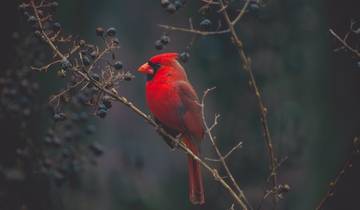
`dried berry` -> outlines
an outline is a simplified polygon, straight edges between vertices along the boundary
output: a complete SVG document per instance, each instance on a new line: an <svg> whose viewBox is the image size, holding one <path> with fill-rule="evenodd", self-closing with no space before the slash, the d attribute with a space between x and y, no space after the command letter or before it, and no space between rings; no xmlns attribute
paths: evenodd
<svg viewBox="0 0 360 210"><path fill-rule="evenodd" d="M101 118L105 118L107 114L107 111L109 111L105 108L100 108L96 111L96 115Z"/></svg>
<svg viewBox="0 0 360 210"><path fill-rule="evenodd" d="M66 59L61 62L61 67L66 70L72 67L72 65L69 60Z"/></svg>
<svg viewBox="0 0 360 210"><path fill-rule="evenodd" d="M55 113L53 117L53 119L57 122L66 120L66 116L65 113Z"/></svg>
<svg viewBox="0 0 360 210"><path fill-rule="evenodd" d="M52 9L56 9L58 6L59 5L57 1L56 3L55 1L51 3L50 2L49 7Z"/></svg>
<svg viewBox="0 0 360 210"><path fill-rule="evenodd" d="M174 14L175 13L177 9L175 5L176 4L171 3L166 7L166 11L170 14Z"/></svg>
<svg viewBox="0 0 360 210"><path fill-rule="evenodd" d="M34 33L35 37L41 39L42 37L42 35L40 31L38 30L37 29Z"/></svg>
<svg viewBox="0 0 360 210"><path fill-rule="evenodd" d="M158 40L156 41L155 42L155 48L158 50L162 50L164 46L163 45L161 41L162 40Z"/></svg>
<svg viewBox="0 0 360 210"><path fill-rule="evenodd" d="M85 66L89 66L90 65L90 61L89 57L85 56L83 56L82 59L82 61Z"/></svg>
<svg viewBox="0 0 360 210"><path fill-rule="evenodd" d="M124 75L124 80L126 81L130 81L135 78L135 76L129 72L126 72Z"/></svg>
<svg viewBox="0 0 360 210"><path fill-rule="evenodd" d="M179 0L175 0L174 4L177 11L179 9L183 6L183 3Z"/></svg>
<svg viewBox="0 0 360 210"><path fill-rule="evenodd" d="M106 36L112 37L116 35L116 29L113 27L112 27L108 29L106 33L108 35Z"/></svg>
<svg viewBox="0 0 360 210"><path fill-rule="evenodd" d="M257 14L259 12L260 8L260 6L258 2L254 0L250 2L249 7L249 11L255 14Z"/></svg>
<svg viewBox="0 0 360 210"><path fill-rule="evenodd" d="M170 37L169 36L165 34L166 35L161 36L160 40L162 44L166 45L167 44L170 42Z"/></svg>
<svg viewBox="0 0 360 210"><path fill-rule="evenodd" d="M163 8L166 8L170 3L170 1L168 0L161 0L160 3Z"/></svg>
<svg viewBox="0 0 360 210"><path fill-rule="evenodd" d="M96 35L100 37L102 37L104 34L104 29L101 27L97 27L96 30Z"/></svg>
<svg viewBox="0 0 360 210"><path fill-rule="evenodd" d="M60 30L61 30L61 24L59 22L55 22L54 24L53 22L53 30L56 32Z"/></svg>
<svg viewBox="0 0 360 210"><path fill-rule="evenodd" d="M106 109L110 109L112 107L112 103L110 98L108 97L104 97L102 101L103 104Z"/></svg>
<svg viewBox="0 0 360 210"><path fill-rule="evenodd" d="M104 152L103 147L98 143L95 142L89 145L89 149L95 154L93 155L99 156L103 154Z"/></svg>
<svg viewBox="0 0 360 210"><path fill-rule="evenodd" d="M100 76L98 74L94 73L92 75L92 79L97 80L95 81L100 81Z"/></svg>
<svg viewBox="0 0 360 210"><path fill-rule="evenodd" d="M35 16L29 16L27 20L31 25L32 25L36 24L37 20Z"/></svg>
<svg viewBox="0 0 360 210"><path fill-rule="evenodd" d="M185 63L189 60L190 56L190 54L189 53L185 51L186 52L182 52L180 55L180 60Z"/></svg>
<svg viewBox="0 0 360 210"><path fill-rule="evenodd" d="M113 66L114 66L115 69L120 70L123 68L123 65L121 61L116 61Z"/></svg>
<svg viewBox="0 0 360 210"><path fill-rule="evenodd" d="M27 8L28 7L27 4L23 3L19 5L19 10L23 12L25 12L25 11Z"/></svg>
<svg viewBox="0 0 360 210"><path fill-rule="evenodd" d="M211 27L212 22L208 19L205 19L200 22L200 26L205 29L209 29L210 25Z"/></svg>

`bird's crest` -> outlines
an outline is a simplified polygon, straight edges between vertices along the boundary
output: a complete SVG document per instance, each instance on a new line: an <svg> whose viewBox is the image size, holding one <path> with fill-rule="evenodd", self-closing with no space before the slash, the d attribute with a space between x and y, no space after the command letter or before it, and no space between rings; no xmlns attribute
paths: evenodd
<svg viewBox="0 0 360 210"><path fill-rule="evenodd" d="M165 63L170 62L177 59L178 57L178 53L164 53L154 56L148 60L152 63L157 64L159 64L157 63L161 64Z"/></svg>

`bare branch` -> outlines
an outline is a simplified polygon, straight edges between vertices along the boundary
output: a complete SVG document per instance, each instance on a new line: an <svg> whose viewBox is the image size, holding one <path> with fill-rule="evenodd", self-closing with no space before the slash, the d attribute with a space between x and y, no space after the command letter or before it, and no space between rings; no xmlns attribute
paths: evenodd
<svg viewBox="0 0 360 210"><path fill-rule="evenodd" d="M225 158L220 151L215 141L215 137L212 135L211 130L212 129L217 125L217 120L219 116L220 115L216 115L215 118L213 125L210 128L206 122L205 113L205 108L204 110L205 104L205 99L209 92L215 89L215 87L214 87L206 90L205 90L201 101L202 113L202 117L204 125L206 132L208 135L212 145L220 161L226 172L226 173L230 179L232 184L237 190L239 194L239 197L243 200L246 205L247 208L252 209L245 195L236 181L231 172L225 160Z"/></svg>
<svg viewBox="0 0 360 210"><path fill-rule="evenodd" d="M196 34L204 36L216 35L229 33L229 31L228 29L224 30L214 31L203 31L190 28L175 27L173 26L159 24L158 26L161 28L163 28L172 31L178 31L185 32L189 33Z"/></svg>
<svg viewBox="0 0 360 210"><path fill-rule="evenodd" d="M333 196L334 196L335 190L338 184L344 176L346 172L349 168L352 168L352 163L356 154L357 156L360 152L360 139L357 137L356 136L353 140L353 144L352 151L350 157L346 160L341 169L337 174L333 181L330 182L329 185L328 189L324 196L321 200L316 208L316 210L321 210L324 206L327 201Z"/></svg>
<svg viewBox="0 0 360 210"><path fill-rule="evenodd" d="M235 25L238 21L239 23L239 21L243 16L245 14L246 10L247 9L250 2L250 0L247 0L243 7L238 15L231 23L233 25Z"/></svg>
<svg viewBox="0 0 360 210"><path fill-rule="evenodd" d="M222 13L225 19L227 25L230 31L231 36L234 44L237 48L239 54L243 69L247 72L249 77L249 81L254 90L259 107L260 113L260 119L263 131L263 133L268 152L270 173L272 178L272 185L274 189L277 185L277 176L276 159L275 154L273 148L272 141L268 124L267 115L267 109L261 95L259 87L257 85L251 66L251 60L246 54L244 50L243 44L239 37L229 16L226 9L222 11ZM277 198L274 194L273 199L274 207L276 210ZM221 9L225 7L224 0L219 0Z"/></svg>
<svg viewBox="0 0 360 210"><path fill-rule="evenodd" d="M228 158L233 152L242 147L243 143L241 140L237 145L235 145L226 155L225 153L224 159Z"/></svg>
<svg viewBox="0 0 360 210"><path fill-rule="evenodd" d="M233 152L242 147L243 142L240 141L238 144L231 148L231 150L222 157L225 159L227 159ZM221 162L221 160L219 159L209 158L205 157L204 159L209 161L216 162Z"/></svg>
<svg viewBox="0 0 360 210"><path fill-rule="evenodd" d="M360 58L360 52L352 47L346 42L347 37L346 35L344 39L342 38L331 29L329 29L329 31L331 34L332 35L340 42L343 46L344 47L356 56Z"/></svg>

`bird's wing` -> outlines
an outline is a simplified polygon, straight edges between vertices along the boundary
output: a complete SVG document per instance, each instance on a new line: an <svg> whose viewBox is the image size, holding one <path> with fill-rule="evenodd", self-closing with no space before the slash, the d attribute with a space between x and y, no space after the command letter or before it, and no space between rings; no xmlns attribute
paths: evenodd
<svg viewBox="0 0 360 210"><path fill-rule="evenodd" d="M185 81L177 81L176 86L178 95L181 101L181 105L178 109L179 116L181 117L183 125L185 132L192 140L196 139L198 144L202 138L203 140L204 132L204 127L201 114L201 105L198 97L195 91L189 82Z"/></svg>

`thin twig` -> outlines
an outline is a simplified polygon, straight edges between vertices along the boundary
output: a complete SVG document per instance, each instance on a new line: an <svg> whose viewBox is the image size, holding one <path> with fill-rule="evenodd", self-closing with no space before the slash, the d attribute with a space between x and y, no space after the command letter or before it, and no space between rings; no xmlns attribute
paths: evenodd
<svg viewBox="0 0 360 210"><path fill-rule="evenodd" d="M239 194L241 199L243 199L249 209L252 209L251 206L247 200L245 195L241 189L238 183L233 176L226 162L225 158L220 151L215 141L215 139L211 132L211 131L216 124L217 126L217 120L219 115L216 115L215 118L214 122L212 126L209 126L206 121L205 114L204 103L205 105L205 99L209 92L215 89L215 87L206 90L203 95L201 102L203 123L212 145L217 154L217 155L225 170L227 175L230 179L232 183L232 184L237 190ZM236 148L232 150L234 150L237 148L233 147Z"/></svg>
<svg viewBox="0 0 360 210"><path fill-rule="evenodd" d="M243 142L241 140L238 144L233 147L232 147L230 151L224 155L224 159L227 159L233 152L242 147ZM210 158L205 157L204 159L209 161L216 162L221 162L221 160L220 159Z"/></svg>
<svg viewBox="0 0 360 210"><path fill-rule="evenodd" d="M333 181L330 182L329 185L328 189L324 196L322 198L318 205L317 204L316 210L321 210L324 206L327 201L333 196L336 188L339 182L344 176L347 170L348 169L352 167L352 163L355 156L359 154L359 149L360 141L358 137L355 137L353 141L353 148L350 156L344 163L341 169L337 174Z"/></svg>
<svg viewBox="0 0 360 210"><path fill-rule="evenodd" d="M261 209L264 202L268 196L272 193L277 193L277 190L273 188L274 189L268 190L267 188L271 178L271 175L269 175L266 180L266 184L263 190L263 196L256 209L256 210L260 210ZM288 159L288 157L287 156L283 158L278 161L277 166L277 170L280 170L280 168L284 162L285 163Z"/></svg>
<svg viewBox="0 0 360 210"><path fill-rule="evenodd" d="M346 36L344 39L342 38L331 29L329 29L329 31L331 34L332 35L340 42L343 46L344 47L347 49L356 56L360 58L360 52L349 45L346 41Z"/></svg>
<svg viewBox="0 0 360 210"><path fill-rule="evenodd" d="M50 97L49 103L51 103L55 101L57 99L59 99L64 95L80 86L85 80L86 79L82 79L76 83L68 88L62 91L57 94Z"/></svg>
<svg viewBox="0 0 360 210"><path fill-rule="evenodd" d="M229 33L229 31L228 29L224 30L214 31L204 31L188 28L177 27L166 25L160 24L158 25L161 29L162 28L173 31L178 31L185 32L189 33L196 34L204 36L216 35Z"/></svg>
<svg viewBox="0 0 360 210"><path fill-rule="evenodd" d="M250 0L247 0L244 5L237 17L233 20L231 24L234 25L242 18L246 11L246 9L247 9L250 2Z"/></svg>
<svg viewBox="0 0 360 210"><path fill-rule="evenodd" d="M63 60L61 59L53 61L52 62L44 66L40 67L33 67L32 65L31 69L34 70L47 72L49 68L53 65L54 65L59 63Z"/></svg>

